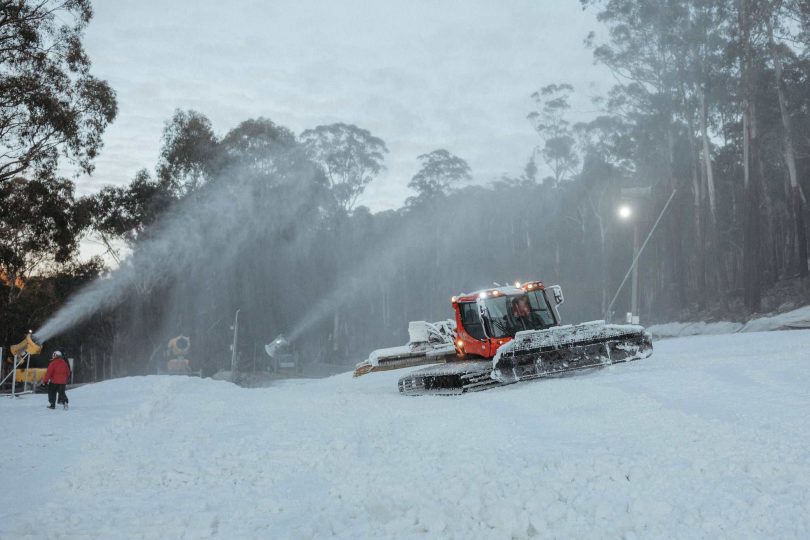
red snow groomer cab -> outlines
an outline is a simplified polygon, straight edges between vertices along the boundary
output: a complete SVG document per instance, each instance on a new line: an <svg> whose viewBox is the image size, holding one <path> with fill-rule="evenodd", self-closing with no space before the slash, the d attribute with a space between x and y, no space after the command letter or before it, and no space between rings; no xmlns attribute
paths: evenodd
<svg viewBox="0 0 810 540"><path fill-rule="evenodd" d="M553 293L550 299L542 282L536 281L522 284L518 282L512 287L498 287L452 297L451 301L455 314L456 339L454 344L458 358L474 357L493 358L501 346L513 339L519 331L541 330L560 325L560 320L555 308L564 301L560 286L550 287L548 292Z"/></svg>
<svg viewBox="0 0 810 540"><path fill-rule="evenodd" d="M564 372L596 367L648 357L652 354L651 338L640 325L613 325L598 321L562 326L557 308L564 300L561 288L557 286L546 287L538 280L510 286L502 286L453 296L451 300L456 319L432 323L417 321L409 323L410 340L406 346L374 350L367 359L356 366L355 377L371 372L430 364L441 364L412 372L399 380L399 391L404 394L455 394L559 374Z"/></svg>

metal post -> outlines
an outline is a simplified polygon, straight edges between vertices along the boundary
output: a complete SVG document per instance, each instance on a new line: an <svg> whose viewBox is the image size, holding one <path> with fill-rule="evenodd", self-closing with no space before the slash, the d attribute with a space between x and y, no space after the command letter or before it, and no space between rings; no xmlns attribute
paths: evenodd
<svg viewBox="0 0 810 540"><path fill-rule="evenodd" d="M608 306L605 312L604 320L609 320L612 308L631 273L632 270L634 270L639 258L666 212L675 196L678 191L678 187L673 190L642 244L635 255L630 268L627 272Z"/></svg>
<svg viewBox="0 0 810 540"><path fill-rule="evenodd" d="M632 272L631 305L631 324L639 324L640 321L638 303L638 295L639 281L638 264L634 264ZM637 260L639 252L639 222L637 218L634 222L634 242L633 253L634 261Z"/></svg>
<svg viewBox="0 0 810 540"><path fill-rule="evenodd" d="M26 358L25 377L24 384L23 393L27 393L28 391L28 387L30 376L30 353L26 353Z"/></svg>
<svg viewBox="0 0 810 540"><path fill-rule="evenodd" d="M21 359L19 363L18 361L17 363L17 357L15 357L13 365L12 387L12 391L11 396L15 398L16 392L16 373L18 365L21 364Z"/></svg>
<svg viewBox="0 0 810 540"><path fill-rule="evenodd" d="M4 385L9 378L13 379L12 380L12 398L14 394L15 385L16 381L16 371L17 367L21 364L22 360L18 360L18 356L13 356L13 362L11 371L5 375L1 381L0 379L0 386Z"/></svg>
<svg viewBox="0 0 810 540"><path fill-rule="evenodd" d="M235 373L236 367L237 344L238 336L238 320L240 309L236 309L233 331L232 356L231 363L231 376L233 377Z"/></svg>

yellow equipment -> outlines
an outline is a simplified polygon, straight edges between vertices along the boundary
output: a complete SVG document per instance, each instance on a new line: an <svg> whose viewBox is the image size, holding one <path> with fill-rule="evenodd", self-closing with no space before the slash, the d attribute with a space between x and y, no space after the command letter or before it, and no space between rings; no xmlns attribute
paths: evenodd
<svg viewBox="0 0 810 540"><path fill-rule="evenodd" d="M190 349L190 341L188 337L180 335L170 340L168 344L168 348L169 358L167 364L168 372L184 374L190 372L189 361L186 357Z"/></svg>
<svg viewBox="0 0 810 540"><path fill-rule="evenodd" d="M34 388L37 383L41 382L46 370L42 369L34 369L30 368L30 356L41 353L42 347L34 341L31 333L28 333L24 340L17 344L10 347L13 358L12 362L13 366L11 370L0 383L1 386L11 377L11 396L33 392L27 388L30 383ZM16 385L17 381L23 382L23 391L18 393Z"/></svg>
<svg viewBox="0 0 810 540"><path fill-rule="evenodd" d="M19 382L34 384L40 384L42 381L47 370L46 368L17 368L16 379Z"/></svg>
<svg viewBox="0 0 810 540"><path fill-rule="evenodd" d="M182 335L170 339L164 352L166 360L165 372L159 364L157 373L160 375L192 375L201 376L201 371L192 371L188 355L190 351L191 343L190 338Z"/></svg>
<svg viewBox="0 0 810 540"><path fill-rule="evenodd" d="M11 346L10 350L13 356L17 357L27 353L29 355L39 355L43 347L32 340L32 334L28 333L22 342Z"/></svg>

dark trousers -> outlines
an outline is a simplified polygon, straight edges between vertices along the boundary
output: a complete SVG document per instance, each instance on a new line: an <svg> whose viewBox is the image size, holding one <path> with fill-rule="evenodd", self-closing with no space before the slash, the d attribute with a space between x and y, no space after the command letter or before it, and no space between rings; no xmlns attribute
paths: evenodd
<svg viewBox="0 0 810 540"><path fill-rule="evenodd" d="M61 384L49 383L48 390L48 398L50 406L54 406L57 399L57 393L58 395L58 404L68 404L68 399L65 392L66 384Z"/></svg>

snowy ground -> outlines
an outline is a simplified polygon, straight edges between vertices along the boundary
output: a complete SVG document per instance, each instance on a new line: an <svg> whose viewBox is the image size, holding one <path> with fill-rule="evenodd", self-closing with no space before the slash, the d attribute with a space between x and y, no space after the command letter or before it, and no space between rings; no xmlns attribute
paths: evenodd
<svg viewBox="0 0 810 540"><path fill-rule="evenodd" d="M0 538L157 538L525 538L809 538L810 527L810 330L695 337L661 341L651 359L560 379L528 383L457 397L400 397L396 391L397 372L373 374L354 380L347 374L315 381L290 381L266 389L242 389L225 382L156 376L120 379L72 390L70 411L47 411L43 395L0 399L2 486L0 493Z"/></svg>
<svg viewBox="0 0 810 540"><path fill-rule="evenodd" d="M810 329L810 306L805 306L794 310L756 318L744 323L728 321L706 322L673 322L653 325L646 328L652 334L654 339L674 337L684 337L696 335L707 335L724 334L740 332L760 332L780 330Z"/></svg>

